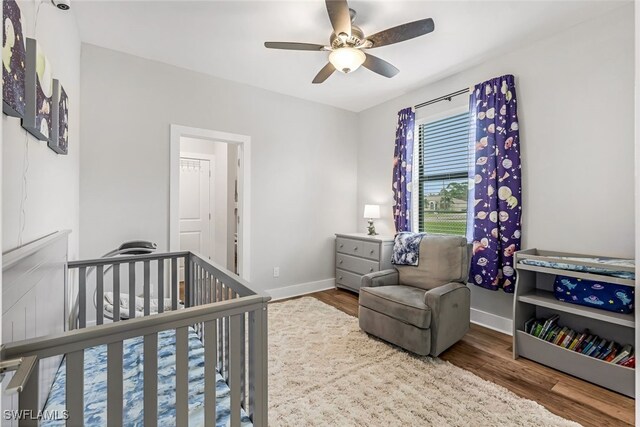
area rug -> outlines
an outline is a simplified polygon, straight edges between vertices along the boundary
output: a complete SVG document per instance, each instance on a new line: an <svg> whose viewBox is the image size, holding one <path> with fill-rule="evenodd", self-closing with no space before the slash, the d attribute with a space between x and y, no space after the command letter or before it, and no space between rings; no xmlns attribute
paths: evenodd
<svg viewBox="0 0 640 427"><path fill-rule="evenodd" d="M556 416L537 403L517 396L505 388L480 378L469 372L437 358L417 357L367 335L359 329L357 319L313 298L307 297L269 305L269 425L274 426L544 426L580 426L575 423Z"/></svg>

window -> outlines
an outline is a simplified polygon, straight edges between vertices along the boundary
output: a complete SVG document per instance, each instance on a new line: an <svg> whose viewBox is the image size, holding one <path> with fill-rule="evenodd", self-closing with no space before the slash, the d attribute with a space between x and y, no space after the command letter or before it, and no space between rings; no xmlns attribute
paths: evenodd
<svg viewBox="0 0 640 427"><path fill-rule="evenodd" d="M427 233L465 236L467 225L467 206L469 158L468 140L469 126L469 112L468 111L418 125L418 180L418 230Z"/></svg>

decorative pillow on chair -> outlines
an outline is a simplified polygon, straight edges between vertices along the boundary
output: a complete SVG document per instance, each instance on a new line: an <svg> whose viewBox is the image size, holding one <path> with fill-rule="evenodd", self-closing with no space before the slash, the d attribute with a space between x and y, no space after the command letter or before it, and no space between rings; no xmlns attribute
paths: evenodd
<svg viewBox="0 0 640 427"><path fill-rule="evenodd" d="M402 265L417 266L419 263L419 249L422 238L427 235L426 233L400 232L395 237L392 258L392 263L396 265Z"/></svg>

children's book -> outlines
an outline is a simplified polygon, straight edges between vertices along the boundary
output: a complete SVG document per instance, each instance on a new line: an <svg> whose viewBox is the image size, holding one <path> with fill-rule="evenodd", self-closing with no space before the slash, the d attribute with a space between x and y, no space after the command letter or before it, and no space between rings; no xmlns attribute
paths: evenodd
<svg viewBox="0 0 640 427"><path fill-rule="evenodd" d="M548 332L544 338L544 340L549 342L553 342L562 328L561 327L556 325Z"/></svg>
<svg viewBox="0 0 640 427"><path fill-rule="evenodd" d="M561 347L567 348L573 339L575 335L575 331L574 331L570 329L569 330L565 337L560 344Z"/></svg>
<svg viewBox="0 0 640 427"><path fill-rule="evenodd" d="M568 329L565 325L559 333L557 337L554 339L553 343L555 344L559 344L565 337L568 331Z"/></svg>
<svg viewBox="0 0 640 427"><path fill-rule="evenodd" d="M602 350L598 356L598 360L599 359L603 360L604 359L612 352L614 343L615 342L611 341L606 345L604 346Z"/></svg>
<svg viewBox="0 0 640 427"><path fill-rule="evenodd" d="M632 345L628 344L624 346L620 352L617 357L612 360L611 363L618 364L621 360L630 355L630 354L632 350Z"/></svg>
<svg viewBox="0 0 640 427"><path fill-rule="evenodd" d="M531 318L525 322L524 327L525 332L530 334L531 333L533 324L535 323L537 319L534 317Z"/></svg>
<svg viewBox="0 0 640 427"><path fill-rule="evenodd" d="M587 344L583 349L581 353L587 355L591 350L596 342L598 338L596 335L593 335Z"/></svg>
<svg viewBox="0 0 640 427"><path fill-rule="evenodd" d="M588 334L587 336L582 342L576 349L577 352L583 353L584 350L591 341L593 339L593 335L592 334Z"/></svg>
<svg viewBox="0 0 640 427"><path fill-rule="evenodd" d="M632 356L622 364L621 365L626 367L635 368L635 355Z"/></svg>
<svg viewBox="0 0 640 427"><path fill-rule="evenodd" d="M557 321L559 319L559 315L555 314L545 321L543 325L543 328L540 335L541 338L545 336L547 333Z"/></svg>
<svg viewBox="0 0 640 427"><path fill-rule="evenodd" d="M606 339L602 338L593 346L591 351L587 354L588 356L595 357L601 351L604 346L606 342Z"/></svg>
<svg viewBox="0 0 640 427"><path fill-rule="evenodd" d="M577 350L587 336L589 330L585 330L584 332L578 335L569 348L571 350Z"/></svg>
<svg viewBox="0 0 640 427"><path fill-rule="evenodd" d="M536 322L534 325L533 335L536 337L539 337L543 327L542 323L541 323L537 321Z"/></svg>
<svg viewBox="0 0 640 427"><path fill-rule="evenodd" d="M610 362L617 356L620 351L621 348L619 344L614 342L614 345L612 350L604 359L605 361Z"/></svg>

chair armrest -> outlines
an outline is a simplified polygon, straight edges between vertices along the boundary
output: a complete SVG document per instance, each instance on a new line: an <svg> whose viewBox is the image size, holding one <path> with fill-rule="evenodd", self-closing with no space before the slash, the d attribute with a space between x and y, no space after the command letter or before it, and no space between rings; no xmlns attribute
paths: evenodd
<svg viewBox="0 0 640 427"><path fill-rule="evenodd" d="M451 282L444 285L434 288L430 290L426 291L424 299L425 304L433 310L438 306L440 299L446 296L447 294L463 289L470 294L470 290L465 284L457 282Z"/></svg>
<svg viewBox="0 0 640 427"><path fill-rule="evenodd" d="M464 336L469 329L470 321L470 289L464 284L457 282L452 282L430 290L425 293L424 300L425 304L430 308L432 313L431 320L431 355L437 356Z"/></svg>
<svg viewBox="0 0 640 427"><path fill-rule="evenodd" d="M397 285L399 278L397 270L393 269L389 269L363 275L361 281L361 287L371 287L386 286Z"/></svg>

